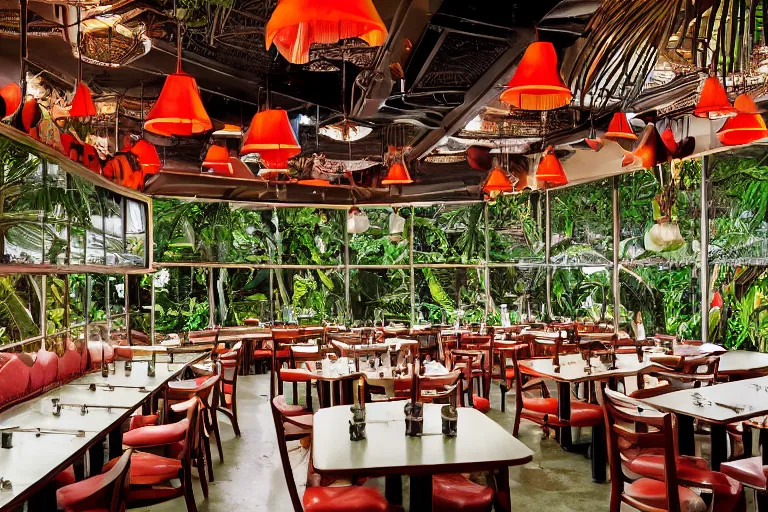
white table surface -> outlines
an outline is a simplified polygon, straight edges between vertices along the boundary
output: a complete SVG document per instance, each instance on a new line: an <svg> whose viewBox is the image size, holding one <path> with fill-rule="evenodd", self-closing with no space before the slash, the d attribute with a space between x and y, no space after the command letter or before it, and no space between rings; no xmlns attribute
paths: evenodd
<svg viewBox="0 0 768 512"><path fill-rule="evenodd" d="M719 384L698 388L677 391L658 396L639 400L659 410L694 417L711 423L726 424L768 414L768 377L758 378ZM737 412L723 405L733 406L743 408L743 412ZM701 398L696 398L696 394Z"/></svg>
<svg viewBox="0 0 768 512"><path fill-rule="evenodd" d="M582 358L581 354L566 354L559 356L560 367L555 367L552 358L530 359L519 360L519 365L524 373L563 382L578 382L608 378L634 375L652 366L650 361L639 362L636 354L617 354L617 370L608 370L609 363L604 365L598 357L592 357L590 363L592 367L591 373L586 372L586 362Z"/></svg>
<svg viewBox="0 0 768 512"><path fill-rule="evenodd" d="M473 408L458 408L458 437L448 438L441 434L441 404L424 404L424 434L439 434L413 438L405 436L404 402L371 403L366 406L367 424L366 428L367 440L351 442L348 433L348 422L351 418L350 406L341 406L322 409L314 415L312 451L314 468L320 473L334 475L380 476L389 474L422 475L490 470L505 466L522 465L532 460L533 452L494 421Z"/></svg>
<svg viewBox="0 0 768 512"><path fill-rule="evenodd" d="M28 498L27 493L36 483L52 478L101 438L110 430L125 420L130 413L140 407L150 394L133 388L116 388L110 392L98 386L96 391L90 391L86 385L92 383L146 387L148 391L153 391L181 373L187 364L205 355L201 354L177 354L173 364L157 363L155 377L147 377L146 372L146 363L134 361L132 373L126 377L124 370L125 361L116 362L116 373L104 378L98 370L80 377L71 383L49 391L0 413L0 427L35 428L70 431L85 430L85 437L61 434L42 434L39 438L33 433L13 432L13 449L0 449L0 477L12 481L12 490L0 491L0 509L11 504L16 504ZM107 409L92 408L83 416L78 408L63 407L59 417L52 415L52 398L60 398L61 403L124 406L129 409Z"/></svg>

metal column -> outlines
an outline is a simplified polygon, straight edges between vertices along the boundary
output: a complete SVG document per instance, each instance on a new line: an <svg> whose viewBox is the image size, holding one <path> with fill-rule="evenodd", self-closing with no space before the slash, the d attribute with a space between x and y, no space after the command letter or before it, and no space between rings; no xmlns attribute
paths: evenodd
<svg viewBox="0 0 768 512"><path fill-rule="evenodd" d="M411 206L411 213L409 229L409 255L410 277L410 303L411 307L410 316L411 327L415 326L416 318L415 293L415 282L414 259L414 253L413 249L414 243L414 226L415 210L413 206Z"/></svg>
<svg viewBox="0 0 768 512"><path fill-rule="evenodd" d="M700 213L700 273L701 317L701 339L704 343L708 342L709 318L709 260L708 256L709 244L709 172L710 156L703 156L701 168Z"/></svg>
<svg viewBox="0 0 768 512"><path fill-rule="evenodd" d="M209 274L208 283L208 292L209 312L209 316L208 329L212 328L216 325L215 316L215 306L214 283L214 267L208 267ZM194 269L193 271L193 282L194 280Z"/></svg>
<svg viewBox="0 0 768 512"><path fill-rule="evenodd" d="M150 344L153 345L155 344L155 314L156 300L155 295L156 291L155 286L155 274L152 274L151 285L151 300L150 323Z"/></svg>
<svg viewBox="0 0 768 512"><path fill-rule="evenodd" d="M490 260L489 221L489 209L487 201L484 205L484 230L485 252L484 280L485 294L485 304L484 323L488 323L488 318L490 311L491 298L490 281L490 270L489 266Z"/></svg>
<svg viewBox="0 0 768 512"><path fill-rule="evenodd" d="M620 329L621 310L620 293L619 256L620 246L620 240L621 236L620 229L619 178L617 175L612 178L612 206L613 228L613 243L612 276L613 304L614 312L614 332L618 333Z"/></svg>
<svg viewBox="0 0 768 512"><path fill-rule="evenodd" d="M352 316L350 294L350 279L349 256L349 234L347 224L347 220L351 211L347 209L343 225L344 227L344 271L345 293L345 316L351 323L352 319Z"/></svg>
<svg viewBox="0 0 768 512"><path fill-rule="evenodd" d="M545 248L546 278L546 304L548 318L545 320L552 319L552 301L551 297L552 289L551 247L551 223L550 200L550 191L546 189L545 194ZM528 305L528 309L530 310L530 305Z"/></svg>

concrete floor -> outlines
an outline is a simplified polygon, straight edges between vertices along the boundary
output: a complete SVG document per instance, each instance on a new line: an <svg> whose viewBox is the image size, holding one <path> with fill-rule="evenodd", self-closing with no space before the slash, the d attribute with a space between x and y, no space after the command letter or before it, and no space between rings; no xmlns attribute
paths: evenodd
<svg viewBox="0 0 768 512"><path fill-rule="evenodd" d="M210 484L209 500L204 500L197 479L193 481L199 512L293 512L282 470L268 400L268 377L264 375L241 377L238 383L238 398L241 438L236 438L227 419L220 415L225 462L221 464L213 447L215 482ZM513 510L522 511L546 510L550 512L594 512L607 510L610 493L610 484L594 484L591 479L590 461L582 455L563 452L553 439L543 439L541 428L523 419L519 439L534 451L533 461L525 466L509 468ZM488 415L511 432L514 418L514 393L507 393L507 413L500 413L500 395L498 386L493 386L491 398L492 410ZM303 482L306 477L306 454L294 449L292 456L296 461L296 481ZM186 511L183 498L171 502L145 509L154 512ZM286 393L290 394L290 386L286 386ZM407 479L403 489L407 493Z"/></svg>

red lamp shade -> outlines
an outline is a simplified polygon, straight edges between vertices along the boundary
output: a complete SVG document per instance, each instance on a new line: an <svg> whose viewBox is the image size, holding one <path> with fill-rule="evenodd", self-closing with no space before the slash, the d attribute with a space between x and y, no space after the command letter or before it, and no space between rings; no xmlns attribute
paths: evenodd
<svg viewBox="0 0 768 512"><path fill-rule="evenodd" d="M491 169L493 164L493 160L491 156L491 148L484 146L470 146L467 150L467 159L469 166L473 169L480 171L487 171Z"/></svg>
<svg viewBox="0 0 768 512"><path fill-rule="evenodd" d="M395 162L390 167L384 180L381 181L382 185L411 184L413 181L405 164L400 162Z"/></svg>
<svg viewBox="0 0 768 512"><path fill-rule="evenodd" d="M672 155L676 154L678 149L678 145L671 127L667 127L666 129L660 136L663 143L667 149Z"/></svg>
<svg viewBox="0 0 768 512"><path fill-rule="evenodd" d="M30 131L38 125L42 118L42 112L40 107L35 99L29 99L22 104L21 115L16 117L16 121L17 127L21 127L26 133L30 133Z"/></svg>
<svg viewBox="0 0 768 512"><path fill-rule="evenodd" d="M483 191L485 194L489 194L493 192L506 193L513 192L514 188L507 174L499 167L496 167L491 170L483 187Z"/></svg>
<svg viewBox="0 0 768 512"><path fill-rule="evenodd" d="M724 302L722 297L719 291L715 291L711 303L711 308L713 308L717 307L721 309L723 308Z"/></svg>
<svg viewBox="0 0 768 512"><path fill-rule="evenodd" d="M203 168L210 169L212 170L214 174L227 175L232 175L233 171L229 159L229 150L223 146L214 144L209 147L203 162Z"/></svg>
<svg viewBox="0 0 768 512"><path fill-rule="evenodd" d="M15 83L12 83L0 88L0 118L5 118L11 115L17 111L21 103L22 97L22 93L19 85Z"/></svg>
<svg viewBox="0 0 768 512"><path fill-rule="evenodd" d="M632 140L637 140L637 138L628 122L625 112L618 112L614 114L604 138L615 141L619 139Z"/></svg>
<svg viewBox="0 0 768 512"><path fill-rule="evenodd" d="M728 118L723 126L718 132L718 138L722 145L738 145L747 144L768 137L768 130L764 121L752 99L744 93L736 99L736 103L738 112L735 117Z"/></svg>
<svg viewBox="0 0 768 512"><path fill-rule="evenodd" d="M167 137L178 136L187 137L201 134L212 129L212 123L203 105L195 79L182 71L179 66L176 73L167 76L163 89L145 121L144 128L151 133Z"/></svg>
<svg viewBox="0 0 768 512"><path fill-rule="evenodd" d="M69 112L69 117L77 119L90 117L96 115L96 109L92 99L91 93L88 87L83 82L79 81L78 82Z"/></svg>
<svg viewBox="0 0 768 512"><path fill-rule="evenodd" d="M536 179L550 185L564 185L568 183L567 177L561 164L552 150L550 149L545 152L538 166L536 173Z"/></svg>
<svg viewBox="0 0 768 512"><path fill-rule="evenodd" d="M267 50L274 43L280 53L290 62L296 64L308 64L310 46L314 43L335 43L342 39L359 38L371 46L381 46L387 37L387 30L371 0L280 0L266 27L265 41Z"/></svg>
<svg viewBox="0 0 768 512"><path fill-rule="evenodd" d="M153 175L158 173L161 169L162 165L157 151L154 145L142 139L130 148L130 151L138 160L144 175Z"/></svg>
<svg viewBox="0 0 768 512"><path fill-rule="evenodd" d="M332 186L328 181L321 179L304 179L297 182L298 185L308 186L323 187L328 187Z"/></svg>
<svg viewBox="0 0 768 512"><path fill-rule="evenodd" d="M259 112L254 116L245 138L240 154L245 155L255 153L259 153L265 165L271 169L281 169L287 167L287 160L301 153L301 148L291 127L286 110L271 109Z"/></svg>
<svg viewBox="0 0 768 512"><path fill-rule="evenodd" d="M557 56L553 44L546 42L534 42L526 50L515 72L506 89L501 95L501 101L525 110L551 110L568 105L572 98L572 92L565 85L559 73Z"/></svg>
<svg viewBox="0 0 768 512"><path fill-rule="evenodd" d="M720 117L732 116L736 111L729 101L725 90L720 81L715 76L711 76L706 79L702 88L698 103L693 112L695 116L712 119Z"/></svg>

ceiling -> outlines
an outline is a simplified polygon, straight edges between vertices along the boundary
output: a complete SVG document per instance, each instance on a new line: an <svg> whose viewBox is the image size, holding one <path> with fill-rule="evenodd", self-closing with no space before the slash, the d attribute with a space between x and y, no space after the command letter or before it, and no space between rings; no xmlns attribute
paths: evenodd
<svg viewBox="0 0 768 512"><path fill-rule="evenodd" d="M105 133L111 137L140 132L142 111L147 112L161 89L165 75L174 71L178 40L175 16L183 18L181 43L184 70L195 77L216 130L225 124L247 126L255 112L264 105L286 109L297 126L304 156L319 155L353 174L333 181L342 185L331 190L287 184L231 183L200 174L200 162L211 135L183 140L146 137L160 148L166 173L147 185L149 193L268 200L352 202L431 199L438 200L477 198L486 174L467 165L466 150L474 144L517 155L517 165L531 165L546 145L557 145L571 183L626 171L620 164L623 149L608 145L604 153L584 152L579 144L593 128L604 129L614 110L633 111L638 132L647 121L673 122L679 138L707 128L686 122L706 68L713 68L734 93L748 90L760 100L765 89L762 66L766 38L761 9L739 11L744 0L646 0L543 0L536 2L517 0L373 0L389 34L382 47L369 47L359 39L312 47L309 65L291 65L274 49L264 48L264 29L277 0L115 0L102 0L81 11L82 26L91 23L82 43L83 77L96 96L115 98L120 116L104 120ZM28 71L53 88L52 100L65 103L77 76L77 9L65 4L29 0ZM512 110L497 100L527 46L537 38L555 44L565 81L575 95L570 106L546 113ZM18 0L0 0L0 80L4 83L19 80ZM392 124L404 126L397 134L410 149L410 169L417 183L403 187L377 187L383 151L392 140ZM353 143L334 140L318 132L319 127L343 124L344 119L371 132ZM97 30L105 18L116 28ZM708 151L703 139L696 149Z"/></svg>

